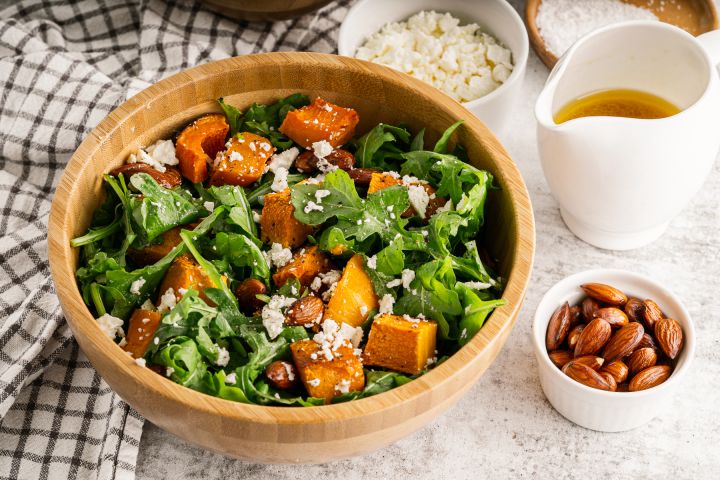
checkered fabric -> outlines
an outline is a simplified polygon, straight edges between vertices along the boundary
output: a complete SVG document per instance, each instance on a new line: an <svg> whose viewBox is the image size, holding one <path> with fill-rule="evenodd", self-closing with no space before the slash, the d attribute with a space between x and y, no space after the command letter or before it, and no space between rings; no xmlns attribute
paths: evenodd
<svg viewBox="0 0 720 480"><path fill-rule="evenodd" d="M16 1L0 10L0 296L0 479L132 478L144 420L103 382L79 349L59 308L48 269L46 229L53 191L71 154L90 130L118 104L157 80L189 67L217 59L262 51L287 50L334 52L338 27L347 10L346 2L332 3L315 13L293 20L270 23L241 23L206 10L200 3L96 0L75 1Z"/></svg>

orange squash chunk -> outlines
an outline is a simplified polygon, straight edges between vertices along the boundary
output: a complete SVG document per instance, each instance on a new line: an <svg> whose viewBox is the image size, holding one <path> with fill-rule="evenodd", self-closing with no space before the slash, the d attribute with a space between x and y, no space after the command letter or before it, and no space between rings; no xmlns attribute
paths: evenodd
<svg viewBox="0 0 720 480"><path fill-rule="evenodd" d="M361 326L367 319L371 311L377 309L379 305L377 296L370 278L365 271L363 259L361 255L354 255L347 263L331 297L326 310L325 319L331 319L339 324L346 323L354 327Z"/></svg>
<svg viewBox="0 0 720 480"><path fill-rule="evenodd" d="M157 304L161 304L161 297L169 288L173 289L177 301L180 301L185 291L192 288L200 293L200 297L210 305L215 306L204 294L204 289L217 287L203 271L199 264L191 257L187 255L182 255L173 261L161 283L159 290Z"/></svg>
<svg viewBox="0 0 720 480"><path fill-rule="evenodd" d="M312 340L300 340L290 345L293 360L308 394L312 397L325 399L325 403L330 403L332 399L345 393L363 390L365 383L365 376L360 358L353 353L353 348L349 345L342 345L333 352L333 358L329 361L323 353L320 345Z"/></svg>
<svg viewBox="0 0 720 480"><path fill-rule="evenodd" d="M398 185L402 185L402 181L399 179L389 174L373 172L371 176L371 180L368 189L368 194L374 193L380 190L393 186Z"/></svg>
<svg viewBox="0 0 720 480"><path fill-rule="evenodd" d="M273 281L278 288L283 286L290 278L296 278L303 286L308 287L319 273L325 273L329 271L331 267L329 259L323 252L319 252L317 246L313 246L304 248L294 254L292 260L287 264L279 269L273 276Z"/></svg>
<svg viewBox="0 0 720 480"><path fill-rule="evenodd" d="M268 243L278 243L287 248L295 248L303 245L306 241L308 236L314 231L314 227L300 222L294 217L294 208L291 202L291 198L290 189L283 190L285 191L265 195L260 224L261 230L261 241Z"/></svg>
<svg viewBox="0 0 720 480"><path fill-rule="evenodd" d="M369 194L397 185L404 185L403 181L393 176L386 173L372 173L371 180L368 189ZM448 201L447 199L439 197L433 197L437 189L426 183L420 184L425 190L430 198L424 217L426 220ZM401 216L406 218L412 216L416 213L412 205Z"/></svg>
<svg viewBox="0 0 720 480"><path fill-rule="evenodd" d="M181 229L194 229L197 223L190 224L176 227L160 235L160 243L148 245L139 249L128 249L128 255L133 263L139 266L143 266L155 263L161 259L171 251L176 246L182 242L180 235Z"/></svg>
<svg viewBox="0 0 720 480"><path fill-rule="evenodd" d="M177 138L176 145L176 156L179 162L180 170L183 176L194 183L202 182L208 177L207 165L224 147L225 141L229 128L224 115L218 114L210 114L198 119L184 129Z"/></svg>
<svg viewBox="0 0 720 480"><path fill-rule="evenodd" d="M418 374L427 368L428 362L434 355L436 344L437 323L433 321L424 320L412 321L396 315L384 314L375 317L371 327L364 353L364 364L380 367L413 375Z"/></svg>
<svg viewBox="0 0 720 480"><path fill-rule="evenodd" d="M151 343L155 332L160 324L161 318L161 313L142 309L136 309L131 316L129 320L129 325L126 337L125 336L126 343L123 347L124 350L131 353L134 359L143 357Z"/></svg>
<svg viewBox="0 0 720 480"><path fill-rule="evenodd" d="M356 127L359 121L359 116L355 110L338 106L325 101L320 98L315 98L311 104L289 112L278 130L297 143L306 148L311 148L313 143L326 140L335 148L345 144L351 140L354 135Z"/></svg>
<svg viewBox="0 0 720 480"><path fill-rule="evenodd" d="M230 140L228 149L222 155L213 169L210 179L212 185L229 185L247 186L255 182L263 175L266 163L273 153L275 149L269 140L261 136L248 132L242 132L240 138L234 137Z"/></svg>

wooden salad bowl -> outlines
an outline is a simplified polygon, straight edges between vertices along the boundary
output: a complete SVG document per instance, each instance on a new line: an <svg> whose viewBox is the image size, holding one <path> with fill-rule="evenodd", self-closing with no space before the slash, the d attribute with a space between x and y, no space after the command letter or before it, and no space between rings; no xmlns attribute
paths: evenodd
<svg viewBox="0 0 720 480"><path fill-rule="evenodd" d="M232 58L192 68L155 84L118 107L93 130L73 155L57 188L49 221L49 254L51 270L62 308L81 348L104 379L130 405L154 424L192 443L234 457L269 463L324 462L378 449L418 429L455 403L493 362L510 333L523 300L532 267L534 250L534 220L528 193L516 165L492 133L462 105L432 87L386 67L344 57L311 53L273 53ZM485 234L481 241L499 261L499 270L506 283L503 297L508 303L494 312L477 335L457 353L421 378L385 393L352 402L316 407L270 407L238 403L209 396L179 385L139 365L103 333L81 298L75 278L79 252L70 246L71 239L87 230L93 210L102 201L102 174L123 163L130 152L157 139L170 137L172 132L202 114L220 110L215 99L222 97L243 109L253 102L268 103L297 91L356 109L362 119L357 132L363 132L380 122L409 125L414 132L426 127L426 140L431 146L445 128L461 118L466 121L456 134L456 140L465 146L473 165L491 172L499 189L492 192L487 203Z"/></svg>
<svg viewBox="0 0 720 480"><path fill-rule="evenodd" d="M318 9L328 4L332 0L203 0L203 3L212 9L226 16L240 20L249 21L272 21L283 20L293 18Z"/></svg>

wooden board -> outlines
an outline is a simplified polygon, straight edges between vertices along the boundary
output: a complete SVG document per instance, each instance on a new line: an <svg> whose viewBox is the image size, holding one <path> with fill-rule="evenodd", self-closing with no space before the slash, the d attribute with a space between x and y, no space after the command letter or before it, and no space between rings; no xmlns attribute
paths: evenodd
<svg viewBox="0 0 720 480"><path fill-rule="evenodd" d="M657 16L660 21L677 26L696 36L718 28L718 16L714 0L621 0L627 3L647 9ZM541 59L549 68L553 68L558 59L554 53L547 49L545 42L537 26L536 19L542 0L528 0L526 6L526 22L532 47Z"/></svg>
<svg viewBox="0 0 720 480"><path fill-rule="evenodd" d="M209 449L258 462L323 462L380 448L417 429L453 404L490 366L509 335L521 305L530 276L534 252L534 221L528 193L517 167L493 134L465 108L429 85L382 66L343 57L309 53L273 53L232 58L199 66L172 76L143 91L117 108L93 130L74 154L58 186L49 221L49 258L55 285L64 312L83 351L110 386L147 419L182 438ZM93 210L102 199L101 174L121 164L132 150L164 137L201 114L219 110L216 99L223 96L231 104L244 108L254 102L265 103L298 91L357 109L361 119L360 133L381 122L409 124L414 131L426 126L427 142L434 142L445 128L461 118L467 122L457 132L457 140L465 146L473 165L490 170L500 188L488 203L487 217L491 252L500 259L501 273L507 283L503 297L509 303L493 313L479 334L454 356L421 378L389 392L361 400L336 405L307 408L268 407L231 402L195 392L139 366L102 332L83 302L74 278L78 252L69 245L70 239L86 230Z"/></svg>

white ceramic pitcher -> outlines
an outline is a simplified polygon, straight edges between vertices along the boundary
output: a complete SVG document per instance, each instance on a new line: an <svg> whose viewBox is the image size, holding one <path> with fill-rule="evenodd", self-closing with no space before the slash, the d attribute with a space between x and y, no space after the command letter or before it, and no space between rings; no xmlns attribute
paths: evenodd
<svg viewBox="0 0 720 480"><path fill-rule="evenodd" d="M717 66L720 61L720 31L714 31L696 38L676 27L660 22L642 21L620 23L594 31L577 42L557 63L537 101L535 111L538 128L538 148L545 176L552 192L560 206L562 217L570 230L583 240L598 247L617 250L637 248L658 238L701 186L713 164L720 147L720 80ZM660 119L639 119L601 116L577 118L558 125L553 121L554 114L567 103L587 94L606 89L634 89L660 96L683 110L674 116Z"/></svg>

